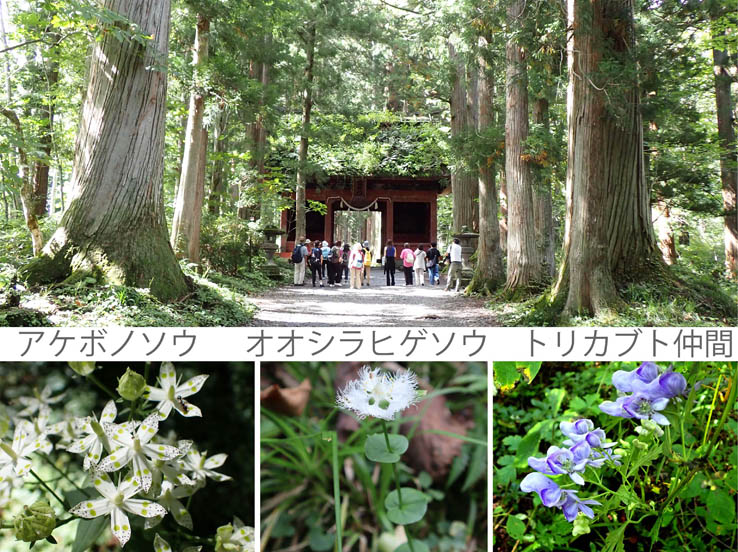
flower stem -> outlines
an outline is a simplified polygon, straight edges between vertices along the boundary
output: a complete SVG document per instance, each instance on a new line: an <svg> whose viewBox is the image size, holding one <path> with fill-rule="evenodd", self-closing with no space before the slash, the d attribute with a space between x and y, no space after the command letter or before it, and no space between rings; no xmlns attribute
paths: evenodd
<svg viewBox="0 0 738 552"><path fill-rule="evenodd" d="M114 393L94 375L94 373L87 374L87 378L95 384L109 396L114 400L117 400L118 396Z"/></svg>
<svg viewBox="0 0 738 552"><path fill-rule="evenodd" d="M45 481L38 476L32 468L29 473L38 481L41 486L59 501L66 510L71 509L67 502L63 499L52 489L47 485Z"/></svg>
<svg viewBox="0 0 738 552"><path fill-rule="evenodd" d="M401 510L403 508L403 504L401 487L399 479L399 474L396 461L392 463L394 476L398 497L398 503ZM415 552L413 542L408 525L404 525L408 546L411 552ZM382 420L383 431L387 447L390 453L392 452L387 429L386 421Z"/></svg>
<svg viewBox="0 0 738 552"><path fill-rule="evenodd" d="M64 479L73 485L76 489L80 491L84 494L89 498L92 496L90 493L81 487L73 480L62 470L56 466L51 458L47 455L40 455L49 465L53 469Z"/></svg>
<svg viewBox="0 0 738 552"><path fill-rule="evenodd" d="M382 424L383 430L384 435L388 451L392 454L392 449L389 438L388 434L387 427L385 420L382 420Z"/></svg>
<svg viewBox="0 0 738 552"><path fill-rule="evenodd" d="M331 438L332 460L332 465L334 489L334 502L336 529L336 541L337 545L336 550L338 552L342 552L342 533L341 510L340 486L338 460L338 440L336 432L332 432Z"/></svg>

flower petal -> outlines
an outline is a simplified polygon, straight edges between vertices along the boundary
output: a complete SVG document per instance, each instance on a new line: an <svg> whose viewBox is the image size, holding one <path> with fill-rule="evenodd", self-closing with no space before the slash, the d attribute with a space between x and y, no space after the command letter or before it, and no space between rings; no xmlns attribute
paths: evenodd
<svg viewBox="0 0 738 552"><path fill-rule="evenodd" d="M155 552L172 552L172 549L168 542L161 538L157 532L154 541L154 546Z"/></svg>
<svg viewBox="0 0 738 552"><path fill-rule="evenodd" d="M224 454L216 454L207 458L204 463L203 467L207 469L212 470L222 466L225 462L227 458L228 454Z"/></svg>
<svg viewBox="0 0 738 552"><path fill-rule="evenodd" d="M167 511L164 507L157 503L152 501L139 499L128 499L123 502L121 506L127 511L136 515L148 518L157 517L166 515Z"/></svg>
<svg viewBox="0 0 738 552"><path fill-rule="evenodd" d="M176 388L176 395L182 397L187 397L192 395L198 392L202 387L205 382L209 376L207 375L199 375L190 379Z"/></svg>
<svg viewBox="0 0 738 552"><path fill-rule="evenodd" d="M122 547L130 540L131 532L129 521L127 516L123 510L117 507L114 507L111 513L111 529L113 534L119 542Z"/></svg>
<svg viewBox="0 0 738 552"><path fill-rule="evenodd" d="M102 499L90 500L86 500L79 503L68 511L72 514L85 519L90 519L105 515L111 512L113 506L111 501L106 498L100 498Z"/></svg>

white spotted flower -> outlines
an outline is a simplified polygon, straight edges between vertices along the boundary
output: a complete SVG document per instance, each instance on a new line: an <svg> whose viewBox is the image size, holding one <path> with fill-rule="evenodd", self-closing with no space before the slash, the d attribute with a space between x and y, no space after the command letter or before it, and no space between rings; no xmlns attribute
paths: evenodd
<svg viewBox="0 0 738 552"><path fill-rule="evenodd" d="M64 397L64 393L53 397L51 396L53 392L50 386L46 385L40 392L36 388L34 391L34 396L28 397L20 397L16 400L24 407L18 414L20 416L30 416L44 408L49 408L49 405L59 402Z"/></svg>
<svg viewBox="0 0 738 552"><path fill-rule="evenodd" d="M95 475L94 484L97 491L101 494L103 498L85 500L79 503L71 509L70 513L83 518L90 519L110 514L111 518L111 529L113 534L123 547L131 537L130 523L126 512L146 518L156 517L165 515L166 511L160 504L147 500L131 498L140 491L140 486L130 477L125 479L116 487L106 473L99 473Z"/></svg>
<svg viewBox="0 0 738 552"><path fill-rule="evenodd" d="M207 452L201 453L193 448L189 450L182 463L184 469L191 472L192 476L196 483L203 484L206 478L212 479L218 482L226 481L232 479L230 476L214 471L217 468L221 467L227 459L227 454L217 454L207 458Z"/></svg>
<svg viewBox="0 0 738 552"><path fill-rule="evenodd" d="M180 499L186 498L192 495L196 489L193 487L177 486L166 480L162 485L160 494L156 501L171 513L177 523L191 530L193 529L193 521L190 514ZM158 524L162 518L152 518L146 522L146 528L152 527Z"/></svg>
<svg viewBox="0 0 738 552"><path fill-rule="evenodd" d="M84 469L88 470L93 466L97 465L102 457L103 450L112 451L112 447L107 434L116 427L121 427L113 424L117 415L117 409L115 403L111 400L105 406L102 412L99 421L95 415L81 419L80 424L80 432L86 436L75 440L66 448L69 452L81 454L85 453L83 465Z"/></svg>
<svg viewBox="0 0 738 552"><path fill-rule="evenodd" d="M208 377L208 375L198 375L181 384L177 379L175 369L172 363L161 363L159 379L160 388L147 386L144 392L144 396L148 401L159 402L157 409L162 420L167 418L173 409L177 410L180 414L186 417L201 417L202 413L199 408L184 399L198 392Z"/></svg>
<svg viewBox="0 0 738 552"><path fill-rule="evenodd" d="M154 552L173 552L171 547L167 541L160 537L158 533L156 533L154 541ZM198 552L203 548L200 546L191 546L184 548L182 552Z"/></svg>
<svg viewBox="0 0 738 552"><path fill-rule="evenodd" d="M25 420L21 420L16 426L12 443L8 444L0 439L0 484L13 472L19 476L23 476L30 471L32 463L28 456L35 452L49 452L51 449L51 444L43 437L37 437L34 433L33 425L29 422Z"/></svg>
<svg viewBox="0 0 738 552"><path fill-rule="evenodd" d="M393 420L398 414L419 401L420 395L417 388L417 376L409 370L396 375L365 366L359 371L359 379L350 381L338 394L337 403L339 407L353 411L361 419L369 416L386 420Z"/></svg>
<svg viewBox="0 0 738 552"><path fill-rule="evenodd" d="M238 517L234 517L232 524L222 526L217 529L215 552L253 552L255 549L254 529L246 526Z"/></svg>
<svg viewBox="0 0 738 552"><path fill-rule="evenodd" d="M117 471L132 462L133 481L141 485L144 491L148 492L152 483L152 462L158 460L167 460L172 459L180 455L179 449L169 445L150 443L158 430L158 415L154 413L147 417L133 434L125 427L117 426L118 429L106 428L111 442L115 448L112 454L99 462L98 470L105 472Z"/></svg>

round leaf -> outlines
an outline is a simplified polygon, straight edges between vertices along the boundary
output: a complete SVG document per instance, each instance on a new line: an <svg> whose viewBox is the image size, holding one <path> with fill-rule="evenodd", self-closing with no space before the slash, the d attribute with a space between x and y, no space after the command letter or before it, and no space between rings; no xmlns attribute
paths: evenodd
<svg viewBox="0 0 738 552"><path fill-rule="evenodd" d="M422 519L427 509L428 497L423 493L412 488L401 488L402 504L401 507L397 490L390 492L387 496L384 503L388 518L394 523L402 525L412 524Z"/></svg>
<svg viewBox="0 0 738 552"><path fill-rule="evenodd" d="M394 550L394 552L429 552L430 550L429 548L423 541L413 540L413 548L411 549L408 543L404 543Z"/></svg>
<svg viewBox="0 0 738 552"><path fill-rule="evenodd" d="M365 454L369 460L382 463L394 463L399 461L401 456L408 449L408 441L404 436L396 434L389 434L389 439L391 450L387 447L386 439L383 433L369 435L365 444Z"/></svg>
<svg viewBox="0 0 738 552"><path fill-rule="evenodd" d="M510 537L516 540L520 540L525 533L526 528L525 523L519 519L513 516L509 516L507 520L506 527L507 532Z"/></svg>

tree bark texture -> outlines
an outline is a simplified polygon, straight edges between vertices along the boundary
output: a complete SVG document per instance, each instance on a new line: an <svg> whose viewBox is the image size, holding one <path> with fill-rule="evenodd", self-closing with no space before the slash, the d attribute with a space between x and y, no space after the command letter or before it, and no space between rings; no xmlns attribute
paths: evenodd
<svg viewBox="0 0 738 552"><path fill-rule="evenodd" d="M569 43L569 95L568 101L569 153L567 172L567 217L564 259L556 292L558 297L566 296L564 311L569 314L587 313L594 314L619 306L616 284L648 278L654 270L663 266L657 251L650 214L649 193L644 176L642 124L639 109L639 91L629 55L635 44L632 0L569 0L569 28L574 30ZM603 70L603 63L607 63L611 72L615 62L623 65L621 89L608 92L597 75Z"/></svg>
<svg viewBox="0 0 738 552"><path fill-rule="evenodd" d="M544 281L543 264L539 249L536 243L533 202L533 183L530 163L524 159L524 145L529 133L528 109L527 70L524 49L513 34L508 38L506 46L506 115L505 134L506 176L508 207L507 270L506 290L513 293L540 286ZM525 0L514 0L507 7L507 24L509 29L515 29L519 27L524 16Z"/></svg>
<svg viewBox="0 0 738 552"><path fill-rule="evenodd" d="M228 122L228 113L224 103L220 103L218 112L215 123L213 126L213 164L211 178L210 194L208 200L208 209L210 213L215 216L219 216L221 211L221 202L223 201L225 193L224 176L224 163L222 157L227 148L227 140L225 136Z"/></svg>
<svg viewBox="0 0 738 552"><path fill-rule="evenodd" d="M150 68L167 61L170 3L166 0L106 0L102 5L138 24L142 32L154 38L145 45L130 41L120 41L110 33L94 46L88 74L87 87L76 144L72 178L73 197L59 227L44 250L44 255L23 268L20 274L32 283L46 283L90 273L109 283L150 288L153 295L163 299L179 297L187 291L187 283L168 242L162 194L163 162L167 73Z"/></svg>
<svg viewBox="0 0 738 552"><path fill-rule="evenodd" d="M171 244L177 256L197 263L200 259L200 245L201 215L204 190L200 190L200 182L204 182L202 175L206 167L200 165L203 131L203 121L205 102L205 94L200 79L204 78L203 71L208 55L208 40L210 21L202 15L198 13L193 60L195 71L194 80L189 102L189 108L182 165L182 171L175 201L175 210L172 225Z"/></svg>
<svg viewBox="0 0 738 552"><path fill-rule="evenodd" d="M20 191L21 203L25 221L31 235L34 256L38 256L41 252L43 247L43 236L39 227L38 220L34 208L34 200L33 185L31 179L31 172L25 146L18 146L18 157L20 168L21 187ZM1 108L0 113L10 120L11 124L15 127L20 143L24 144L24 135L20 120L15 112L6 108Z"/></svg>
<svg viewBox="0 0 738 552"><path fill-rule="evenodd" d="M534 183L533 190L534 224L536 239L543 265L543 274L550 281L555 275L555 244L551 182L542 167L536 166L533 170ZM549 104L547 98L537 98L533 107L533 121L543 127L545 133L549 133L549 118L548 114Z"/></svg>
<svg viewBox="0 0 738 552"><path fill-rule="evenodd" d="M661 252L662 258L667 265L671 265L675 264L678 258L675 238L671 222L671 210L669 206L665 201L661 200L654 205L653 211L658 242L658 246Z"/></svg>
<svg viewBox="0 0 738 552"><path fill-rule="evenodd" d="M476 172L472 170L467 161L459 158L451 174L451 181L453 197L453 220L452 233L459 233L464 226L470 231L477 231L478 225L475 202L478 192L478 180ZM461 140L473 129L473 119L469 109L466 72L466 65L461 57L456 51L454 45L449 42L448 46L450 59L454 67L454 76L450 101L451 123L451 133L452 139Z"/></svg>
<svg viewBox="0 0 738 552"><path fill-rule="evenodd" d="M505 276L500 247L498 215L498 206L492 153L487 158L482 160L478 170L479 224L479 237L477 249L477 263L470 287L471 291L482 291L490 293L504 283ZM478 62L477 103L477 127L480 134L494 124L492 92L493 88L493 75L481 53ZM479 47L484 50L488 42L480 36Z"/></svg>
<svg viewBox="0 0 738 552"><path fill-rule="evenodd" d="M298 156L298 167L295 198L296 234L296 239L304 239L306 235L306 176L309 140L311 128L311 117L313 101L314 59L316 43L316 25L314 21L308 27L305 45L306 53L306 63L304 73L303 105L302 126Z"/></svg>
<svg viewBox="0 0 738 552"><path fill-rule="evenodd" d="M725 265L729 277L733 279L738 278L738 213L736 207L736 192L738 181L738 160L736 152L736 136L733 118L733 100L731 96L731 86L732 78L728 72L729 58L725 50L713 49L713 67L715 79L715 93L717 113L718 135L721 150L720 161L720 174L721 178L725 227L724 228Z"/></svg>
<svg viewBox="0 0 738 552"><path fill-rule="evenodd" d="M52 161L53 125L55 112L54 105L55 90L59 77L59 64L53 59L42 59L41 63L43 79L47 90L47 94L38 110L41 126L39 140L43 156L35 161L33 175L33 210L36 217L46 217L48 199L50 166ZM50 32L50 40L57 40L57 33Z"/></svg>

